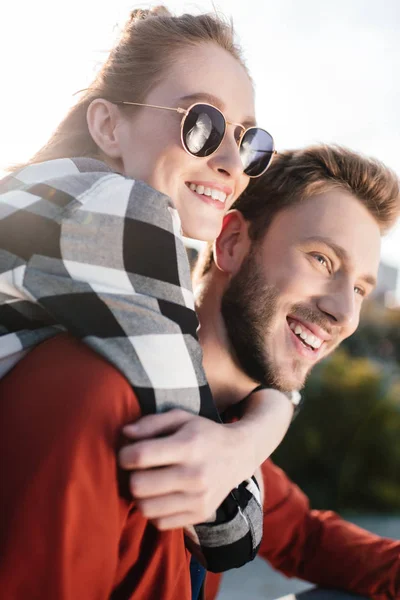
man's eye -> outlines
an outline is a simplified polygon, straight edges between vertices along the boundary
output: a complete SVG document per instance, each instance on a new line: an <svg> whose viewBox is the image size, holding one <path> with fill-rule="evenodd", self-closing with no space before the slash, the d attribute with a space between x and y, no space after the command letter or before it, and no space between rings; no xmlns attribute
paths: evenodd
<svg viewBox="0 0 400 600"><path fill-rule="evenodd" d="M354 289L355 293L363 297L365 296L365 290L362 288L358 286L355 286Z"/></svg>
<svg viewBox="0 0 400 600"><path fill-rule="evenodd" d="M330 261L324 255L316 253L314 253L313 256L321 265L327 269L329 273L330 273L332 269Z"/></svg>

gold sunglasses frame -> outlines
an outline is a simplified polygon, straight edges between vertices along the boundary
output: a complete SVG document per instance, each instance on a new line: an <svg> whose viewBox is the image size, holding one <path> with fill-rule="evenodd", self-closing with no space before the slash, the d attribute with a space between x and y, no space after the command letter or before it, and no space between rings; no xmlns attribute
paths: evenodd
<svg viewBox="0 0 400 600"><path fill-rule="evenodd" d="M269 132L262 128L255 126L245 128L242 124L233 122L227 120L221 110L211 104L204 102L195 102L186 109L180 107L176 108L126 101L111 101L115 104L129 105L166 110L176 112L183 115L182 118L180 128L180 136L182 145L184 149L190 156L194 156L197 158L206 158L204 157L197 157L186 148L183 137L183 128L185 120L192 108L199 105L203 105L208 106L219 112L222 116L225 122L225 127L223 136L218 146L214 151L207 155L207 158L215 153L220 147L224 140L226 133L227 125L233 125L236 127L240 127L242 131L237 141L237 145L239 150L243 138L246 133L253 129L263 130L272 139L272 149L270 161L263 171L259 174L255 176L248 175L245 173L249 178L258 178L266 172L272 163L274 157L277 153L274 143L274 139Z"/></svg>

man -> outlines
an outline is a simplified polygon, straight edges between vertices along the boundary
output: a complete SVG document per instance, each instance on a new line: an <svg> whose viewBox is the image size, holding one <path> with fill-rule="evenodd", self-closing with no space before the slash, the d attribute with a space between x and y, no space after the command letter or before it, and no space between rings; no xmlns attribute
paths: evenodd
<svg viewBox="0 0 400 600"><path fill-rule="evenodd" d="M175 484L166 491L156 487L154 468L133 474L136 502L131 502L124 477L116 468L115 451L120 445L120 424L139 419L131 387L117 371L78 342L64 335L42 344L21 361L0 384L0 393L15 401L2 404L1 457L5 483L1 548L8 550L1 563L0 582L4 597L72 600L76 598L189 599L191 595L187 553L182 529L159 531L143 515L156 519L161 504L176 494L190 503L194 489L188 485L188 471L194 464L172 456L181 446L173 442L169 462L175 470ZM255 187L239 206L240 212L229 213L215 247L215 264L208 260L199 291L200 332L207 375L221 411L241 401L259 382L289 390L300 388L310 368L356 329L362 298L372 289L378 266L380 234L394 219L398 209L399 192L397 179L381 166L342 150L319 148L281 155L266 175L262 188ZM267 525L261 552L287 573L301 573L320 583L340 585L382 599L399 592L399 543L379 540L379 559L369 536L365 557L376 558L377 569L386 571L370 582L371 564L360 560L360 538L355 535L347 546L325 540L320 518L316 537L324 559L339 562L326 577L314 560L312 572L301 564L313 554L302 543L293 557L288 547L304 530L294 513L291 528L280 531L278 519L272 529ZM265 506L271 508L285 499L285 481L280 487L264 464ZM151 442L141 442L131 458L139 467L160 466L143 460ZM37 369L45 363L48 373L46 389L34 386ZM227 335L232 344L232 354L222 364L219 344ZM338 571L352 559L352 580L339 579ZM188 416L176 435L187 429L201 418ZM34 429L36 444L28 454L25 444ZM171 413L153 418L171 419ZM156 440L158 448L163 448L164 440ZM50 440L51 454L45 451Z"/></svg>
<svg viewBox="0 0 400 600"><path fill-rule="evenodd" d="M226 218L223 231L216 242L213 255L209 248L200 258L195 274L205 369L215 396L221 409L249 393L244 374L249 377L248 386L253 380L288 390L301 388L312 366L332 351L357 328L362 301L373 290L379 259L379 231L383 232L398 214L399 200L398 182L354 155L340 149L316 148L281 155L260 182L236 203L237 212L231 212ZM378 537L342 520L332 512L311 510L306 496L269 460L262 465L264 489L264 536L259 555L288 576L303 578L323 586L340 588L380 600L400 597L400 543ZM124 465L135 467L138 455L143 465L151 453L152 441L123 449ZM146 479L143 473L133 475L134 489L146 511L150 505L145 497ZM169 415L161 415L142 420L143 436L155 434L150 423L157 421L158 432ZM231 360L221 364L220 342L227 333L233 348ZM214 599L220 576L207 574L207 600ZM180 486L175 472L172 491L190 495L191 490ZM154 494L158 475L149 472ZM180 448L176 444L174 461L180 463ZM178 443L178 434L170 439ZM158 466L155 460L147 466Z"/></svg>
<svg viewBox="0 0 400 600"><path fill-rule="evenodd" d="M369 181L361 162L351 165L348 182L340 165L340 151L322 149L314 154L300 151L286 156L284 169L277 164L249 197L238 203L238 208L250 224L249 230L253 235L252 249L235 274L222 301L222 315L242 368L258 380L273 383L284 389L301 388L311 367L357 329L362 301L371 291L376 273L379 253L376 216L380 216L382 228L389 207L384 204L384 189L374 209L369 204L372 200L372 188L382 185L378 175ZM264 538L259 554L286 575L298 577L328 587L340 588L373 598L400 598L400 543L382 539L347 523L331 512L310 510L308 500L270 460L262 466L265 493L264 512ZM216 246L216 266L232 270L233 251L224 252L224 239L219 239ZM260 204L261 197L266 200L274 217L270 218ZM238 222L231 233L242 231ZM349 156L344 153L342 167Z"/></svg>

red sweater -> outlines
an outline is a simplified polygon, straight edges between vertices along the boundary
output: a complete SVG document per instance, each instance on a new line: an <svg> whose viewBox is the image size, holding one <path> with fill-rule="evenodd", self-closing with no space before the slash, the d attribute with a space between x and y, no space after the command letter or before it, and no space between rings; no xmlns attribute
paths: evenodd
<svg viewBox="0 0 400 600"><path fill-rule="evenodd" d="M2 480L0 498L0 598L12 600L154 600L190 599L189 556L185 549L182 530L160 533L137 511L128 494L126 482L116 463L116 451L119 446L121 426L140 418L138 403L129 384L119 372L83 344L64 334L43 343L27 355L0 383L0 470Z"/></svg>
<svg viewBox="0 0 400 600"><path fill-rule="evenodd" d="M182 530L160 533L137 511L128 494L125 475L116 466L116 452L121 442L120 433L122 426L141 417L137 401L129 384L115 369L84 345L65 334L42 344L26 356L0 383L0 470L2 477L0 500L0 596L14 600L152 600L190 600L189 556L185 549ZM270 460L262 465L266 495L265 501L264 538L259 554L288 576L297 576L322 585L342 588L369 596L376 600L400 598L400 543L377 537L343 521L331 512L311 511L306 497ZM214 599L220 577L208 575L207 600Z"/></svg>

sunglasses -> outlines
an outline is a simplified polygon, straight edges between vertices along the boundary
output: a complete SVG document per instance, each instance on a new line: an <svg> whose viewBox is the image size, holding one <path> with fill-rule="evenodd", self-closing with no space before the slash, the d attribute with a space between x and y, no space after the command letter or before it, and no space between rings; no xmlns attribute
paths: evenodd
<svg viewBox="0 0 400 600"><path fill-rule="evenodd" d="M251 178L259 177L268 169L276 152L274 148L274 141L271 135L265 130L255 126L246 128L241 124L228 121L219 109L207 103L195 103L187 109L175 108L124 101L112 101L116 104L131 105L173 111L183 115L181 123L181 140L183 147L190 155L201 158L210 156L216 152L221 145L225 136L227 125L234 125L236 129L235 134L244 173Z"/></svg>

